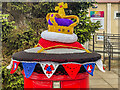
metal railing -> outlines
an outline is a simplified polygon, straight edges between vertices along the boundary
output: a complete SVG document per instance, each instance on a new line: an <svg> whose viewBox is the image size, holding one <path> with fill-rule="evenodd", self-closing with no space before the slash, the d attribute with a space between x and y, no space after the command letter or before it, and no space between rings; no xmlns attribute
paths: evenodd
<svg viewBox="0 0 120 90"><path fill-rule="evenodd" d="M109 63L108 61L109 68L109 72L111 69L111 60L113 60L113 48L112 44L109 39L107 33L106 36L104 32L104 40L103 47L104 45L103 52L103 63L105 63L105 54L108 54Z"/></svg>
<svg viewBox="0 0 120 90"><path fill-rule="evenodd" d="M118 60L118 57L116 57L118 53L119 55L120 53L120 45L119 47L120 43L119 41L120 37L120 34L111 34L103 32L104 33L96 33L93 35L93 39L91 43L89 45L90 49L88 50L97 52L102 53L103 53L103 63L105 63L105 59L108 58L109 71L111 68L111 60ZM103 40L99 41L96 39L98 39L97 36L103 36ZM106 57L107 56L109 57Z"/></svg>

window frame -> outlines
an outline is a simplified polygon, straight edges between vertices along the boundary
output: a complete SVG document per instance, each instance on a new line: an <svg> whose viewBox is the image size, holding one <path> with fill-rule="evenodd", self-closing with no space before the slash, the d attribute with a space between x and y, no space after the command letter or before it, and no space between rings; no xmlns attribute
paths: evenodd
<svg viewBox="0 0 120 90"><path fill-rule="evenodd" d="M120 13L120 11L114 11L114 19L120 19L120 17L116 17L116 14L119 13Z"/></svg>

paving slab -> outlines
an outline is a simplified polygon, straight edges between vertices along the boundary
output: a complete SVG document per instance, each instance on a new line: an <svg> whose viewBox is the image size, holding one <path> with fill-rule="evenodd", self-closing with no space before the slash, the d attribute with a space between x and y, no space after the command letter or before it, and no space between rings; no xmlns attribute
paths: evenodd
<svg viewBox="0 0 120 90"><path fill-rule="evenodd" d="M118 75L111 71L106 71L105 73L98 71L96 73L103 78L118 78Z"/></svg>
<svg viewBox="0 0 120 90"><path fill-rule="evenodd" d="M118 86L118 78L104 78L105 81L111 85L112 84L117 84Z"/></svg>
<svg viewBox="0 0 120 90"><path fill-rule="evenodd" d="M111 84L112 88L118 88L118 84Z"/></svg>
<svg viewBox="0 0 120 90"><path fill-rule="evenodd" d="M96 70L95 69L94 74L93 76L89 76L89 82L90 88L104 88L102 89L106 88L110 88L110 90L113 89L113 90L117 88L118 88L118 77L119 77L117 73L115 73L112 71L105 70L107 71L104 73L98 70Z"/></svg>
<svg viewBox="0 0 120 90"><path fill-rule="evenodd" d="M90 85L98 85L96 86L101 85L110 85L101 78L98 79L90 79L89 81Z"/></svg>
<svg viewBox="0 0 120 90"><path fill-rule="evenodd" d="M92 79L98 79L102 77L96 73L94 73L94 76L91 76L90 74L89 78Z"/></svg>
<svg viewBox="0 0 120 90"><path fill-rule="evenodd" d="M109 85L93 85L89 88L113 88Z"/></svg>

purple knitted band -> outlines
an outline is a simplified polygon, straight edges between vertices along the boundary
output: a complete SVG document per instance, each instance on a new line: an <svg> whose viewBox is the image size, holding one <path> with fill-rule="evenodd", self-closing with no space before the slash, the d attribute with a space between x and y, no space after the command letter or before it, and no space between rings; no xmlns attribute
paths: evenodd
<svg viewBox="0 0 120 90"><path fill-rule="evenodd" d="M73 23L74 23L72 20L66 19L57 18L55 17L56 24L57 22L59 26L68 26L72 24ZM53 25L50 20L49 18L48 23L49 25Z"/></svg>

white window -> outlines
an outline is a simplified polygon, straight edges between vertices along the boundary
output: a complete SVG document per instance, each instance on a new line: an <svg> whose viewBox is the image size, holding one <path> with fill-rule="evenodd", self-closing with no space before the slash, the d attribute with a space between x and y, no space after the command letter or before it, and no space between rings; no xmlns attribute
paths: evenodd
<svg viewBox="0 0 120 90"><path fill-rule="evenodd" d="M114 11L114 19L120 19L120 11Z"/></svg>

